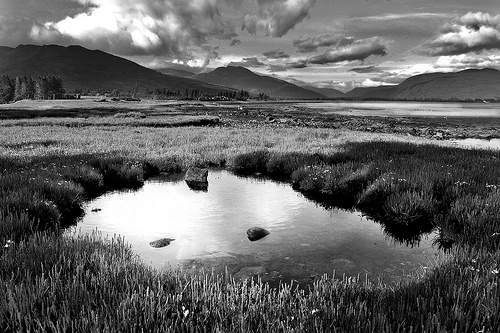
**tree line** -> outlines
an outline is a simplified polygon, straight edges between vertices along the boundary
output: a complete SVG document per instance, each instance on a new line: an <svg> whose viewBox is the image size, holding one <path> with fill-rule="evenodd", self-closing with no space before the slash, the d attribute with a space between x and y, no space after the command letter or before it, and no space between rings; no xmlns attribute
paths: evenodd
<svg viewBox="0 0 500 333"><path fill-rule="evenodd" d="M42 100L63 98L65 93L63 86L62 78L52 75L46 75L33 77L29 75L27 76L18 76L14 78L7 75L5 75L0 78L0 103L9 103L24 99Z"/></svg>

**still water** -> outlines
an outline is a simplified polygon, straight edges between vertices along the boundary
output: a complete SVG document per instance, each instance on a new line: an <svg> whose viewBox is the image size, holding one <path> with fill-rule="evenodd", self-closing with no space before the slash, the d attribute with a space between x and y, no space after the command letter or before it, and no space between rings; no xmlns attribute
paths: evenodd
<svg viewBox="0 0 500 333"><path fill-rule="evenodd" d="M103 236L119 234L129 243L142 260L158 268L179 266L220 271L225 269L239 277L258 272L265 279L296 280L304 284L316 275L329 274L367 277L372 280L393 281L405 273L418 271L432 263L438 251L432 245L433 234L423 238L418 246L410 247L396 243L383 232L380 225L363 217L360 213L325 209L308 200L287 185L265 180L238 177L226 171L210 171L208 192L192 191L184 181L149 181L138 191L112 192L88 203L85 216L71 232L76 233L92 233L97 229ZM249 241L246 234L247 229L255 226L261 227L271 231L269 235L255 242ZM165 237L176 239L169 246L162 248L151 248L149 242Z"/></svg>
<svg viewBox="0 0 500 333"><path fill-rule="evenodd" d="M327 102L325 103L300 103L301 106L313 109L322 109L326 113L361 116L404 117L462 117L466 118L470 117L481 118L500 118L500 104L496 103L446 103L424 102Z"/></svg>

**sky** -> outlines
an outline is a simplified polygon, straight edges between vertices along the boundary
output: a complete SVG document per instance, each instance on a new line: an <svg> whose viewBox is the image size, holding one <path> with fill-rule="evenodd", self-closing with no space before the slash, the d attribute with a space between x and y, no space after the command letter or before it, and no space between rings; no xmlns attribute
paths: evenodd
<svg viewBox="0 0 500 333"><path fill-rule="evenodd" d="M500 68L500 0L0 0L0 45L14 47L20 44L36 44L81 45L90 49L99 49L134 61L144 66L157 69L167 67L198 72L221 66L244 66L255 72L284 79L302 85L307 84L346 91L359 87L398 84L410 76L432 72L457 71L469 68Z"/></svg>

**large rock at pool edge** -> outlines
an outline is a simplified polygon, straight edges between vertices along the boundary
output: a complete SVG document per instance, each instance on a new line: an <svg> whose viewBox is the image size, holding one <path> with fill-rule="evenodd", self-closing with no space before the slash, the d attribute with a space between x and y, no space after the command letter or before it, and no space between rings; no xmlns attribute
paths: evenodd
<svg viewBox="0 0 500 333"><path fill-rule="evenodd" d="M167 238L163 238L158 240L157 240L149 243L151 247L156 248L160 248L168 246L171 242L175 240L176 239Z"/></svg>
<svg viewBox="0 0 500 333"><path fill-rule="evenodd" d="M184 179L186 183L192 190L201 191L208 191L208 169L192 167L187 170Z"/></svg>
<svg viewBox="0 0 500 333"><path fill-rule="evenodd" d="M247 236L250 241L256 241L270 234L271 233L267 230L260 227L252 227L247 230Z"/></svg>

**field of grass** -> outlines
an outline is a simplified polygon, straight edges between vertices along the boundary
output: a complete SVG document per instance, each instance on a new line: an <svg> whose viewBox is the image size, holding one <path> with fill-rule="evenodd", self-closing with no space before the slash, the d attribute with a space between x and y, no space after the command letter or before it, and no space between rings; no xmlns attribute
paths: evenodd
<svg viewBox="0 0 500 333"><path fill-rule="evenodd" d="M499 152L468 150L433 145L422 139L341 130L300 127L252 128L211 125L207 127L156 127L150 115L125 117L107 115L73 120L85 122L87 126L67 126L64 120L53 118L8 120L0 124L0 296L0 331L13 332L105 331L116 332L138 331L159 332L175 331L238 332L250 331L281 332L494 332L500 331L500 216L500 172L498 166ZM61 235L60 230L81 215L84 201L112 189L139 187L149 177L162 172L180 172L193 165L225 167L242 174L261 173L273 178L292 183L300 191L327 206L356 207L384 224L387 231L399 234L402 228L415 238L422 229L439 226L442 245L453 245L448 258L432 269L389 286L368 283L357 277L322 277L306 291L285 284L276 290L257 282L246 283L232 280L230 276L172 271L159 272L143 264L120 239L102 240L90 236L71 239ZM179 118L163 116L163 122L175 123Z"/></svg>

